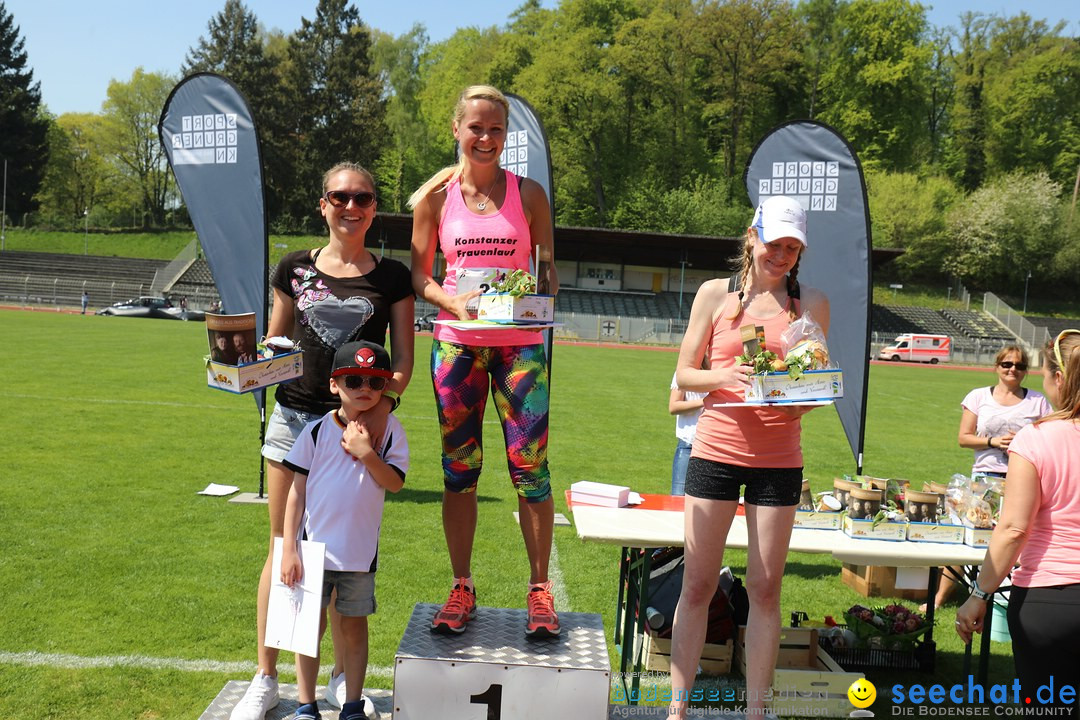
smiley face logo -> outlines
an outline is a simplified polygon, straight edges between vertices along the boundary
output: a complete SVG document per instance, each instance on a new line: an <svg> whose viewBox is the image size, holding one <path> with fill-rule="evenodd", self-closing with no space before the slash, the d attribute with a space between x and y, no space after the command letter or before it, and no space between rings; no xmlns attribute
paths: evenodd
<svg viewBox="0 0 1080 720"><path fill-rule="evenodd" d="M864 678L860 678L851 684L848 690L848 697L853 706L857 708L864 709L872 705L876 698L876 689L874 685Z"/></svg>

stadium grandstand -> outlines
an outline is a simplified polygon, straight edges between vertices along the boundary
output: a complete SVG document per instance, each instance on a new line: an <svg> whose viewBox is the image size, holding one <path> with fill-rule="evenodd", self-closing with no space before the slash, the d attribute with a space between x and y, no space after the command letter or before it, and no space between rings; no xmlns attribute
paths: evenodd
<svg viewBox="0 0 1080 720"><path fill-rule="evenodd" d="M727 276L731 258L737 254L741 238L696 236L560 226L555 228L558 270L562 287L555 304L564 337L636 342L678 342L698 286L707 279ZM187 298L189 307L206 310L220 299L209 267L194 242L172 261L8 251L0 253L0 301L13 304L76 306L83 291L90 293L92 306L100 307L137 295L153 294ZM1018 337L995 313L977 309L962 310L874 304L871 323L874 343L884 343L905 332L952 335L956 347L995 348ZM378 215L367 238L371 250L410 264L411 215L386 213ZM1029 322L1054 334L1063 326L1075 326L1079 321L1030 316ZM895 258L903 251L874 248L871 259L876 269ZM419 319L435 310L429 304L418 301L416 314Z"/></svg>

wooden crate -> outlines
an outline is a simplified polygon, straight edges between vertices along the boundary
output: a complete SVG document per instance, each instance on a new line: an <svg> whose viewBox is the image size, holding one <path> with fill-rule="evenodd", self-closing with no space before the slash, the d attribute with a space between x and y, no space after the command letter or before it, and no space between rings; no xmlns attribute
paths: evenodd
<svg viewBox="0 0 1080 720"><path fill-rule="evenodd" d="M780 645L773 681L773 696L770 703L772 712L781 717L805 716L848 717L853 708L848 696L848 690L855 681L864 677L863 672L845 672L818 643L818 634L816 628L781 628ZM740 626L735 653L740 672L746 676L745 626Z"/></svg>
<svg viewBox="0 0 1080 720"><path fill-rule="evenodd" d="M712 676L726 675L731 672L734 644L733 640L729 639L725 644L705 643L699 664L704 674ZM650 633L645 635L644 650L646 659L645 668L651 671L662 672L670 672L671 666L671 638L657 638Z"/></svg>
<svg viewBox="0 0 1080 720"><path fill-rule="evenodd" d="M912 601L925 601L927 597L927 589L899 589L895 588L896 576L896 567L891 567L856 565L843 562L842 571L842 582L866 597L885 597L896 598Z"/></svg>

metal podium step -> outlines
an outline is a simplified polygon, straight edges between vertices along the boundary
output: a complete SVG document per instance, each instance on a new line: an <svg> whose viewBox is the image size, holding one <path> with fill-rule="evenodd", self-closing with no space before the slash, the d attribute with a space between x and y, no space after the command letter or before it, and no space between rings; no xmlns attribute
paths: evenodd
<svg viewBox="0 0 1080 720"><path fill-rule="evenodd" d="M199 720L228 720L233 708L243 695L251 681L232 680L227 683L203 713L199 716ZM280 684L279 689L280 703L265 715L265 720L284 720L293 716L298 706L297 686L293 684ZM392 694L389 690L365 689L364 694L368 696L379 712L382 720L390 720L392 709ZM323 699L326 686L318 685L316 691L316 696L319 702L320 713L325 720L335 720L340 712L335 708L331 708Z"/></svg>
<svg viewBox="0 0 1080 720"><path fill-rule="evenodd" d="M429 627L439 604L416 604L395 657L394 678L395 720L467 720L486 717L492 720L522 720L564 718L579 720L607 720L611 673L602 617L596 614L560 612L561 635L554 638L530 639L525 637L526 610L480 607L464 633L457 635L434 634Z"/></svg>

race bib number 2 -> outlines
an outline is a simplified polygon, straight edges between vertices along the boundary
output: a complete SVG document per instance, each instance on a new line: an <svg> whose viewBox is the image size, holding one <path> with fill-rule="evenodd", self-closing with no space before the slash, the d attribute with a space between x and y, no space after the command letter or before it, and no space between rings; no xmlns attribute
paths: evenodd
<svg viewBox="0 0 1080 720"><path fill-rule="evenodd" d="M456 271L456 281L455 294L465 294L478 289L483 293L491 292L494 284L505 279L509 270L498 268L461 268ZM467 303L466 308L470 313L475 315L477 311L478 300L474 298Z"/></svg>

